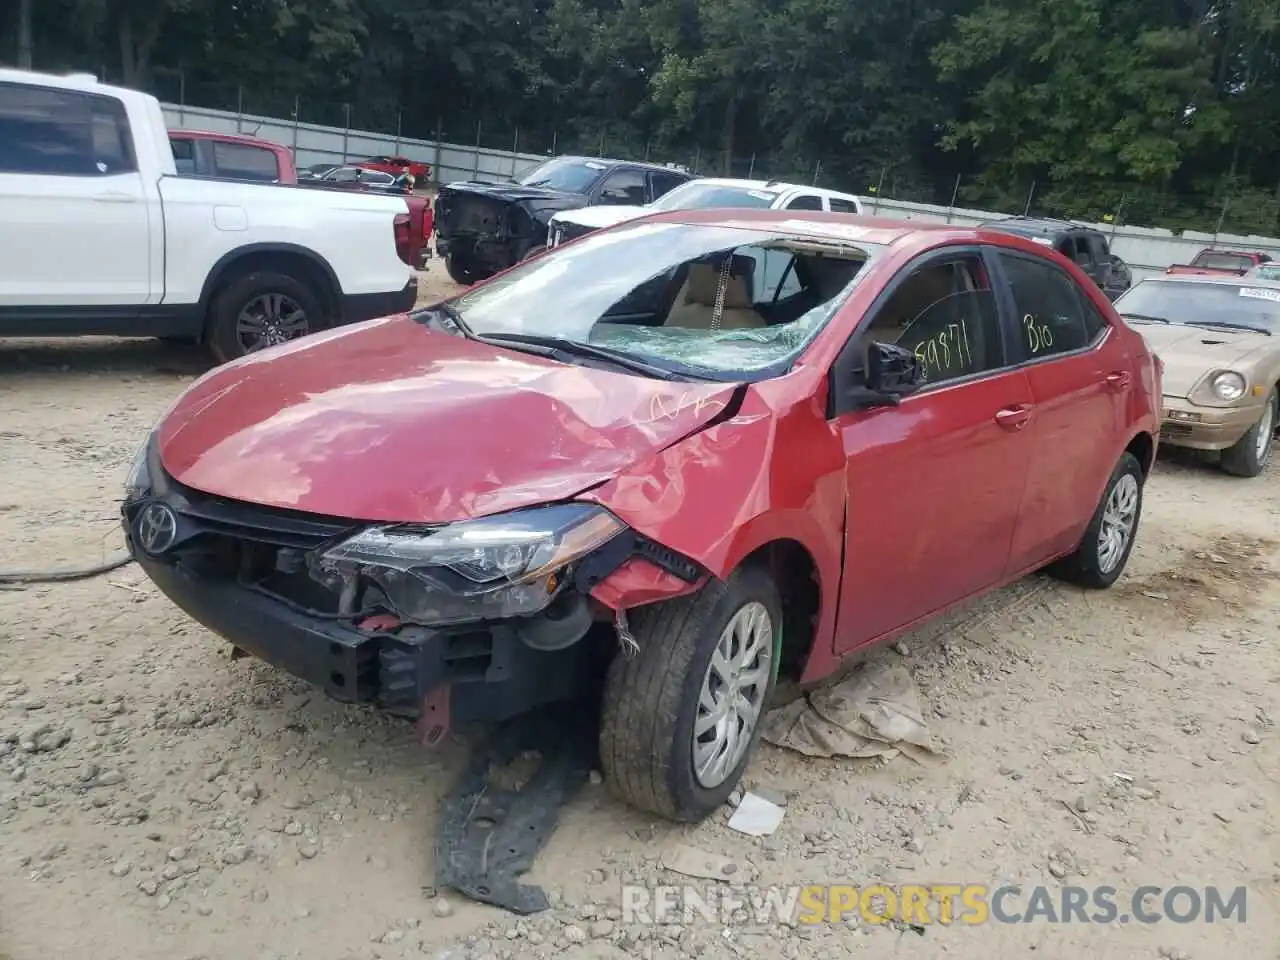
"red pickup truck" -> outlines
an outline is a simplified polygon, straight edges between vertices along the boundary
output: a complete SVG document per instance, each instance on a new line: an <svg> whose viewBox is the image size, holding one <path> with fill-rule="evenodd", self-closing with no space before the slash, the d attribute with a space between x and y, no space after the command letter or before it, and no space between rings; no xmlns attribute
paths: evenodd
<svg viewBox="0 0 1280 960"><path fill-rule="evenodd" d="M168 133L178 172L182 176L261 181L313 188L364 189L359 183L339 183L308 179L299 182L293 156L289 149L272 141L244 135L175 129ZM434 215L431 201L411 193L403 194L409 215L407 243L414 265L420 268L429 257Z"/></svg>
<svg viewBox="0 0 1280 960"><path fill-rule="evenodd" d="M1166 274L1197 275L1231 275L1242 276L1260 263L1270 262L1272 258L1268 254L1258 251L1217 250L1206 248L1199 253L1190 264L1173 264L1166 269Z"/></svg>

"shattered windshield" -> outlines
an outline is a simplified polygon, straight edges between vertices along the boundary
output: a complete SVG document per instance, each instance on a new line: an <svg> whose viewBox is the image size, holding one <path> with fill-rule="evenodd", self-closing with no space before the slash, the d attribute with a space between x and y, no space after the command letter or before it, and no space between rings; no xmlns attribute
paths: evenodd
<svg viewBox="0 0 1280 960"><path fill-rule="evenodd" d="M769 208L779 195L773 191L737 186L697 182L693 181L676 188L649 206L650 210L664 210L714 208Z"/></svg>
<svg viewBox="0 0 1280 960"><path fill-rule="evenodd" d="M525 186L540 187L557 191L582 194L587 192L603 172L607 169L607 165L601 162L577 158L562 158L551 159L527 169L516 176L516 182Z"/></svg>
<svg viewBox="0 0 1280 960"><path fill-rule="evenodd" d="M597 234L526 262L449 302L466 329L477 337L552 337L623 353L681 375L745 379L794 358L826 324L863 273L861 268L879 251L878 245L833 238L801 238L768 230L714 225L648 222Z"/></svg>

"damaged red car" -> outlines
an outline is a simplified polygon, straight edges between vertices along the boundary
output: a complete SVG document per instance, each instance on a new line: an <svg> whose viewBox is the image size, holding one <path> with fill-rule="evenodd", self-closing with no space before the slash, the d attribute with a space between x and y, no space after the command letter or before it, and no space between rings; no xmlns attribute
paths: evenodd
<svg viewBox="0 0 1280 960"><path fill-rule="evenodd" d="M193 618L244 650L343 699L418 719L429 741L459 722L500 720L552 701L597 697L601 765L616 795L659 816L697 821L722 803L740 779L758 736L762 711L779 674L813 682L835 671L843 658L970 598L1046 566L1087 587L1109 587L1125 567L1138 528L1145 480L1155 458L1160 364L1081 269L1053 251L1011 234L794 211L701 210L666 213L593 234L519 265L434 307L310 336L218 368L187 389L139 452L122 511L133 556L159 588Z"/></svg>

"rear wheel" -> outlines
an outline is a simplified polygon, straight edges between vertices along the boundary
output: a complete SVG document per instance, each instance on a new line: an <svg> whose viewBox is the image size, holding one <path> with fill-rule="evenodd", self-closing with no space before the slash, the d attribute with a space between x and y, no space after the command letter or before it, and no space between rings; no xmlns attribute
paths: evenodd
<svg viewBox="0 0 1280 960"><path fill-rule="evenodd" d="M639 650L632 658L619 653L610 666L606 682L600 740L602 764L611 792L637 808L677 821L699 822L723 804L741 779L759 735L761 715L773 684L782 613L778 589L764 568L748 567L736 571L726 582L713 581L692 596L635 609L631 625Z"/></svg>
<svg viewBox="0 0 1280 960"><path fill-rule="evenodd" d="M1257 476L1264 470L1272 455L1277 419L1277 394L1274 387L1268 395L1259 419L1233 446L1222 453L1220 464L1223 470L1232 475L1249 478Z"/></svg>
<svg viewBox="0 0 1280 960"><path fill-rule="evenodd" d="M1132 550L1140 519L1145 478L1139 461L1131 453L1125 452L1116 466L1080 544L1075 552L1052 565L1049 569L1054 575L1082 586L1097 589L1109 588L1123 572Z"/></svg>
<svg viewBox="0 0 1280 960"><path fill-rule="evenodd" d="M321 302L304 284L286 274L271 272L253 272L233 279L215 294L210 307L206 337L210 350L219 362L227 362L268 347L290 341L328 326Z"/></svg>
<svg viewBox="0 0 1280 960"><path fill-rule="evenodd" d="M470 285L481 279L476 265L472 258L458 254L451 254L446 257L445 262L446 269L450 277L457 283L463 285Z"/></svg>

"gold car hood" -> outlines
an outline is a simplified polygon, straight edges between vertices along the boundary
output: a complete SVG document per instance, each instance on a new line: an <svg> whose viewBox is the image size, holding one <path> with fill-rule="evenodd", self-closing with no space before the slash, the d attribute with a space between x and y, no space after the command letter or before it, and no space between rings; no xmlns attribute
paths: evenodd
<svg viewBox="0 0 1280 960"><path fill-rule="evenodd" d="M1166 396L1184 398L1209 371L1229 368L1248 374L1250 365L1270 347L1280 349L1280 345L1272 338L1260 333L1183 325L1168 325L1130 321L1134 329L1139 331L1154 352L1164 362L1163 392Z"/></svg>

